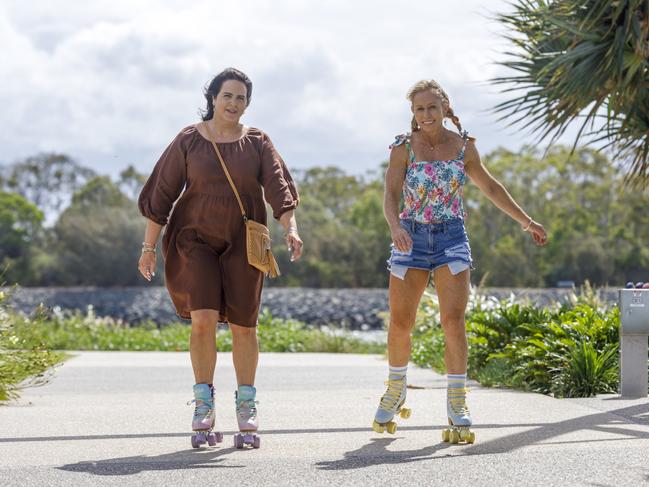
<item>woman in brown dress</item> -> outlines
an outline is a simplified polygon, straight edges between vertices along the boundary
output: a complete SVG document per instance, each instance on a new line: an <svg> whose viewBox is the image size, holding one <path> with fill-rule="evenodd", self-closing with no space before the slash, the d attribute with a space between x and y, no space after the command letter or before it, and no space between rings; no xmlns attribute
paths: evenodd
<svg viewBox="0 0 649 487"><path fill-rule="evenodd" d="M302 248L294 212L299 200L297 190L289 171L267 135L262 130L242 125L240 119L251 100L252 83L245 74L231 67L217 75L205 90L207 105L202 122L182 129L161 156L140 195L138 205L147 222L139 269L150 282L156 266L156 243L162 227L167 225L162 240L166 285L179 316L191 320L190 354L196 383L194 391L196 405L192 429L199 432L191 438L195 447L205 441L214 444L214 398L213 379L216 362L215 334L218 321L228 322L232 335L233 361L239 388L235 394L240 431L257 431L254 382L258 359L257 322L264 276L260 271L248 264L246 253L245 227L237 200L214 150L211 140L216 142L243 203L248 218L266 224L266 200L286 231L286 240L295 260L301 256Z"/></svg>

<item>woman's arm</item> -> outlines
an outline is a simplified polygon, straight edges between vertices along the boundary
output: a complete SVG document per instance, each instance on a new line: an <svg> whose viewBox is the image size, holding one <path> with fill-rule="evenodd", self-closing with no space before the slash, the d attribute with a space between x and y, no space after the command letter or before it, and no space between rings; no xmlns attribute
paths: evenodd
<svg viewBox="0 0 649 487"><path fill-rule="evenodd" d="M163 226L147 218L144 238L141 255L138 264L138 268L141 274L150 282L155 275L156 261L156 247L158 238Z"/></svg>
<svg viewBox="0 0 649 487"><path fill-rule="evenodd" d="M295 210L289 210L280 215L279 221L282 226L283 226L286 232L285 237L291 256L291 262L298 259L302 256L303 242L299 236L295 214Z"/></svg>
<svg viewBox="0 0 649 487"><path fill-rule="evenodd" d="M520 224L522 229L531 233L535 242L540 245L547 243L547 235L542 225L534 221L516 202L501 183L493 177L482 163L476 147L473 141L468 142L465 154L465 169L467 174L473 182L487 198L495 204L500 209Z"/></svg>
<svg viewBox="0 0 649 487"><path fill-rule="evenodd" d="M383 204L384 215L389 226L394 246L401 252L408 252L412 245L412 241L408 233L399 225L399 205L407 167L407 159L408 155L405 143L393 147L390 156L389 164L385 176L384 205Z"/></svg>

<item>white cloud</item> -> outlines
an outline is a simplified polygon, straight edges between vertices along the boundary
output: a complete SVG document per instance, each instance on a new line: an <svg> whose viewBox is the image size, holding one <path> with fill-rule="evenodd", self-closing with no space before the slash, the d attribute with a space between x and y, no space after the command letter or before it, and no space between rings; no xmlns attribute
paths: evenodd
<svg viewBox="0 0 649 487"><path fill-rule="evenodd" d="M254 82L253 102L243 122L262 128L269 133L291 167L336 164L356 174L375 167L387 157L387 147L394 134L408 130L410 115L404 92L416 80L433 76L446 88L465 127L478 136L483 152L504 144L516 150L525 138L506 130L487 110L501 98L486 81L501 70L495 64L505 43L497 34L500 29L477 0L450 2L327 1L319 2L287 0L224 2L138 1L52 1L6 1L0 11L0 43L3 47L0 132L4 163L42 151L64 152L99 171L113 175L130 163L147 172L179 128L198 120L197 110L205 105L201 89L218 70L233 65L248 73ZM505 1L493 0L488 6L493 11L509 9Z"/></svg>

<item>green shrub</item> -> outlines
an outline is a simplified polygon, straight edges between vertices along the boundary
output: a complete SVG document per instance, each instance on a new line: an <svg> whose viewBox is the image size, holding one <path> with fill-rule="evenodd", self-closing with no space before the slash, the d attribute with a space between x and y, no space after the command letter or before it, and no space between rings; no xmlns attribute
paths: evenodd
<svg viewBox="0 0 649 487"><path fill-rule="evenodd" d="M469 350L468 375L486 386L504 386L534 391L561 397L584 397L616 391L618 386L618 349L619 311L617 307L608 307L600 298L598 292L586 285L579 295L573 294L566 303L548 308L537 307L525 300L508 299L499 301L483 295L477 289L472 289L466 315L466 327ZM439 307L433 291L427 289L420 305L413 334L412 361L418 365L432 368L441 373L445 373L443 332L439 323Z"/></svg>
<svg viewBox="0 0 649 487"><path fill-rule="evenodd" d="M32 319L18 317L8 311L5 303L6 295L0 290L0 403L18 397L20 390L29 387L43 385L49 381L51 371L53 366L64 359L64 354L51 352L40 339L39 332L41 323L38 315ZM17 320L20 324L20 332L17 328Z"/></svg>

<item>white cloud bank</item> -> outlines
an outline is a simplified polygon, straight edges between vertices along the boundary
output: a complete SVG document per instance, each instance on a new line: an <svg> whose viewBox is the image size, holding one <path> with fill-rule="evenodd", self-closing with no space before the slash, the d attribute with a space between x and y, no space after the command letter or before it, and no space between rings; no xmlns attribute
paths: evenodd
<svg viewBox="0 0 649 487"><path fill-rule="evenodd" d="M487 81L502 70L495 63L506 44L499 36L500 26L488 18L491 13L510 8L502 0L442 2L402 1L208 1L37 1L9 0L0 5L0 44L2 48L0 110L1 161L6 163L43 151L63 152L98 171L114 175L130 163L147 173L167 144L181 128L198 120L197 110L204 106L202 88L217 71L232 65L246 72L254 82L253 100L243 122L267 130L291 168L303 168L315 165L336 165L356 174L376 167L388 155L387 147L395 134L409 130L410 111L404 95L411 84L422 78L436 78L446 89L464 126L478 137L478 147L484 152L501 145L516 149L533 138L515 135L487 111L501 98Z"/></svg>

